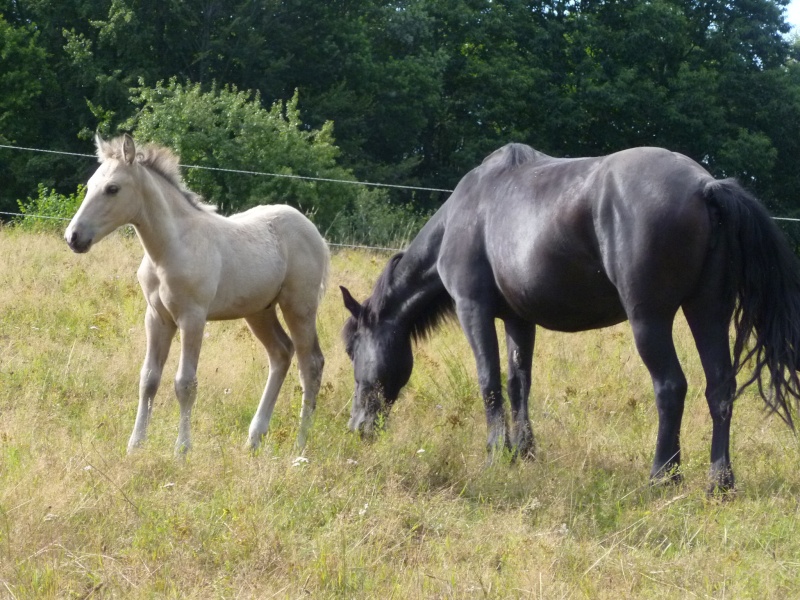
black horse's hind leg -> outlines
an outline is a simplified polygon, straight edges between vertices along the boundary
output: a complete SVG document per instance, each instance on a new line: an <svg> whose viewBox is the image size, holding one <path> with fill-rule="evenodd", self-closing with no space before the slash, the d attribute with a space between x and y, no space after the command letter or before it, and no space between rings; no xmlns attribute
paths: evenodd
<svg viewBox="0 0 800 600"><path fill-rule="evenodd" d="M533 458L535 454L535 442L529 418L528 403L531 385L531 374L533 353L535 338L535 326L519 319L506 319L505 324L508 358L508 378L507 387L511 410L512 425L511 446L515 455L524 458Z"/></svg>
<svg viewBox="0 0 800 600"><path fill-rule="evenodd" d="M456 303L458 318L475 356L478 374L479 384L484 402L488 427L487 448L492 457L498 452L509 447L507 420L503 403L498 341L493 316L487 308L487 303L466 299L458 299Z"/></svg>
<svg viewBox="0 0 800 600"><path fill-rule="evenodd" d="M678 470L681 461L680 430L687 387L687 383L676 354L672 336L673 315L667 318L636 319L631 321L637 349L651 375L655 393L655 398L658 415L658 430L655 454L650 476L654 482L665 480L680 482L682 477Z"/></svg>
<svg viewBox="0 0 800 600"><path fill-rule="evenodd" d="M717 303L707 303L695 302L684 307L684 312L694 337L706 378L706 388L705 393L712 421L711 461L709 494L720 492L725 493L733 490L735 481L731 465L729 447L733 400L736 386L729 348L728 333L731 312L726 310Z"/></svg>

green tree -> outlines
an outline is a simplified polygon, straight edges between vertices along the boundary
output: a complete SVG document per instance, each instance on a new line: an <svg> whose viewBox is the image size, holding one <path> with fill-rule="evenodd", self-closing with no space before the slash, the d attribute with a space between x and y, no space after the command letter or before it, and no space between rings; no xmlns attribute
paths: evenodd
<svg viewBox="0 0 800 600"><path fill-rule="evenodd" d="M336 124L337 162L362 180L450 188L489 152L507 141L527 142L546 152L562 156L593 155L644 144L671 147L704 162L716 175L737 175L773 206L800 206L794 192L800 184L796 161L800 147L800 83L797 66L798 42L787 38L781 10L788 0L359 0L231 0L78 0L66 4L47 0L0 0L4 47L14 49L4 67L9 84L0 88L0 108L5 120L0 134L21 145L90 153L90 135L97 130L110 134L139 110L130 100L130 89L153 87L157 81L193 81L204 89L257 89L264 108L300 92L296 107L304 117L297 131L320 132L331 119ZM0 203L5 206L35 193L38 182L65 194L86 177L88 162L63 156L39 155L7 161L12 168L0 172ZM418 207L435 208L446 194L391 191L393 205L412 200ZM300 174L303 165L287 167Z"/></svg>
<svg viewBox="0 0 800 600"><path fill-rule="evenodd" d="M172 147L179 155L183 163L204 168L188 169L186 173L187 185L213 202L225 213L238 212L258 204L287 203L302 209L325 231L339 214L350 210L359 195L371 193L354 185L297 178L293 176L354 181L353 175L335 162L339 152L334 142L332 123L325 123L320 129L310 130L303 127L298 108L298 94L286 102L275 102L269 110L262 109L259 94L239 91L233 86L214 86L205 93L200 84L182 84L173 79L166 84L160 83L153 88L142 86L136 89L132 100L141 110L125 125L133 130L138 138ZM248 175L237 171L277 174L283 177Z"/></svg>
<svg viewBox="0 0 800 600"><path fill-rule="evenodd" d="M0 45L3 49L0 61L0 111L2 118L0 125L0 139L9 144L48 150L81 153L91 153L90 140L80 141L75 134L83 128L88 128L92 116L86 105L86 89L77 84L76 71L65 51L61 25L81 21L90 2L83 0L79 3L57 3L44 0L0 0ZM75 191L77 185L86 179L92 164L84 158L61 154L42 152L34 153L0 149L0 210L14 212L17 208L17 201L36 194L39 185L68 194Z"/></svg>
<svg viewBox="0 0 800 600"><path fill-rule="evenodd" d="M46 51L38 44L39 32L31 25L12 26L0 13L0 75L0 144L13 144L20 140L30 139L32 133L37 132L39 115L36 109L37 102L53 81L53 73L48 69ZM4 166L0 173L0 211L15 212L17 199L26 193L27 181L39 174L30 171L32 167L40 168L46 165L39 159L34 166L29 162L32 157L22 156L7 149L0 149L0 161Z"/></svg>

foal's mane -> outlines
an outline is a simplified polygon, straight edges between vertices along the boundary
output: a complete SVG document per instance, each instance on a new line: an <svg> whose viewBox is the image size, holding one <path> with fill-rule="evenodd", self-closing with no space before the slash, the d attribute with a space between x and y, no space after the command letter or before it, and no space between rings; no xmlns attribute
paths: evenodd
<svg viewBox="0 0 800 600"><path fill-rule="evenodd" d="M186 200L195 208L209 212L216 212L216 206L204 202L202 196L192 191L186 187L181 176L179 164L179 157L168 148L152 144L136 145L136 162L160 176L177 189ZM120 136L97 146L97 155L100 162L111 159L123 161L123 144L124 136Z"/></svg>

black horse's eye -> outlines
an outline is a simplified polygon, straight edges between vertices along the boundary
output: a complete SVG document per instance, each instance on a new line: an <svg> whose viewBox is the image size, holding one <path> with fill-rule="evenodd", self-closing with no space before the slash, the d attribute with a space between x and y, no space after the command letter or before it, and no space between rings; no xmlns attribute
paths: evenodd
<svg viewBox="0 0 800 600"><path fill-rule="evenodd" d="M119 189L120 189L118 185L114 184L108 184L105 189L106 194L109 195L114 195L118 193Z"/></svg>

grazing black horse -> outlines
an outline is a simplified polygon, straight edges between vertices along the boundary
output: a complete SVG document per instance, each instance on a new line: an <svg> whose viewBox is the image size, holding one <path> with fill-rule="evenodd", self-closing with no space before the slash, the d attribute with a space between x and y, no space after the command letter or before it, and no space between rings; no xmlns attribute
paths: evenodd
<svg viewBox="0 0 800 600"><path fill-rule="evenodd" d="M533 455L534 443L528 412L535 325L570 333L630 321L639 354L652 376L659 422L651 479L679 479L680 450L679 435L687 386L673 343L672 329L677 310L682 308L692 332L706 377L706 396L712 420L711 490L731 490L735 484L728 451L733 401L737 394L736 375L751 358L755 370L740 389L756 381L767 407L793 426L791 400L800 397L797 369L800 352L800 264L765 209L733 180L715 180L703 167L682 155L658 148L636 148L597 158L557 159L520 144L505 145L462 179L454 192L405 250L391 258L370 297L361 305L342 287L345 305L352 315L342 331L357 383L349 424L352 430L372 431L378 414L386 414L410 376L413 363L411 341L427 334L446 314L455 312L473 350L486 412L490 452L506 446L524 456ZM504 320L508 353L508 390L513 428L509 432L501 388L500 358L494 321ZM728 341L731 320L736 325L732 359Z"/></svg>

